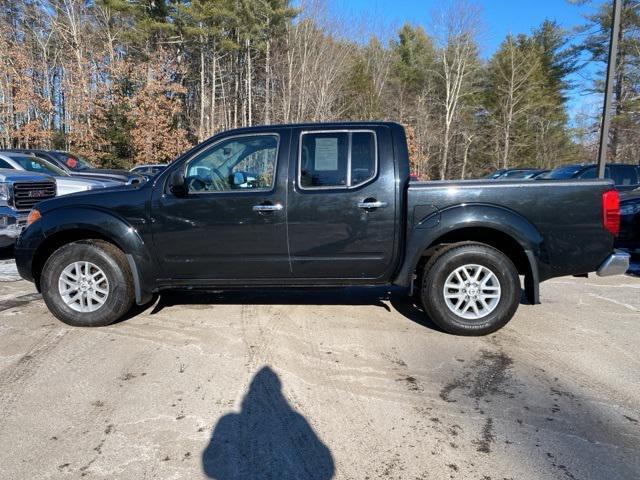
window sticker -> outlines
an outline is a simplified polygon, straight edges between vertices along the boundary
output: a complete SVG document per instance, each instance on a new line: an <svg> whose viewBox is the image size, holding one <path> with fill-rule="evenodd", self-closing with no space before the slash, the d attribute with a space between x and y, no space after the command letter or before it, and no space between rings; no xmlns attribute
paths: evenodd
<svg viewBox="0 0 640 480"><path fill-rule="evenodd" d="M338 138L315 138L315 171L334 171L338 170Z"/></svg>

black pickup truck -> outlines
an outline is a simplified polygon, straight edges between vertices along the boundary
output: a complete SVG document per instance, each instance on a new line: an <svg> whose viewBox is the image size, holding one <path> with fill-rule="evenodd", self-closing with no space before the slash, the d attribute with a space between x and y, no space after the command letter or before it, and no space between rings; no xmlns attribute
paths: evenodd
<svg viewBox="0 0 640 480"><path fill-rule="evenodd" d="M547 182L513 181L466 181L410 182L407 146L403 127L386 121L253 127L220 133L185 153L152 180L139 186L77 194L40 203L31 213L14 252L21 277L35 282L51 312L62 321L76 326L99 326L114 322L136 303L145 305L158 290L181 288L222 289L274 287L325 287L393 284L408 288L431 319L448 332L467 335L484 335L500 328L512 318L521 300L521 277L528 302L539 303L538 283L553 277L597 271L601 275L621 274L628 268L628 255L614 251L613 244L619 225L618 195L610 181L590 180Z"/></svg>

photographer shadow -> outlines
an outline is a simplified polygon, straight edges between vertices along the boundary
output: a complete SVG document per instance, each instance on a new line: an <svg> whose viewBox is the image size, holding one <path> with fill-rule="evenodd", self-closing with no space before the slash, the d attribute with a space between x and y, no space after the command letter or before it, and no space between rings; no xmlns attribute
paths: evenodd
<svg viewBox="0 0 640 480"><path fill-rule="evenodd" d="M335 469L332 455L328 447L323 444L305 418L293 409L282 394L281 383L275 372L270 368L265 366L253 378L249 390L243 399L240 412L228 414L222 417L214 428L210 442L202 454L203 470L208 477L219 480L238 480L261 479L286 480L302 479L317 480L327 480L333 477Z"/></svg>

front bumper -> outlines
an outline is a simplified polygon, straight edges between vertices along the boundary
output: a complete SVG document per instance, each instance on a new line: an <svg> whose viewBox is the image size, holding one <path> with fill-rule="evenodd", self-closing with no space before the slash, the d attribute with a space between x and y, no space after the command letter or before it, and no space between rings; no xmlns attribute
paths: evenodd
<svg viewBox="0 0 640 480"><path fill-rule="evenodd" d="M18 212L6 206L2 206L0 209L0 247L5 247L13 245L26 225L26 223L28 212Z"/></svg>
<svg viewBox="0 0 640 480"><path fill-rule="evenodd" d="M615 250L599 267L596 272L598 276L608 276L624 274L629 268L630 262L630 255L627 253L620 250Z"/></svg>

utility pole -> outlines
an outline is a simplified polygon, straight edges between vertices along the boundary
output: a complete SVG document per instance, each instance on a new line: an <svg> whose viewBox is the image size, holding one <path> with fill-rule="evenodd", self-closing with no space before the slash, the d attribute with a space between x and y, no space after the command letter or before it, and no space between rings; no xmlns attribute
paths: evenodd
<svg viewBox="0 0 640 480"><path fill-rule="evenodd" d="M620 27L621 9L622 0L613 0L613 9L611 33L604 97L604 103L600 136L598 164L598 178L605 178L605 170L608 148L609 133L611 121L611 109L614 79L615 75L618 46L618 40Z"/></svg>

